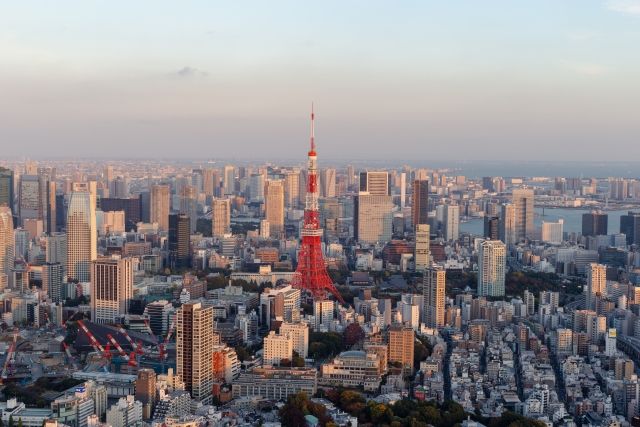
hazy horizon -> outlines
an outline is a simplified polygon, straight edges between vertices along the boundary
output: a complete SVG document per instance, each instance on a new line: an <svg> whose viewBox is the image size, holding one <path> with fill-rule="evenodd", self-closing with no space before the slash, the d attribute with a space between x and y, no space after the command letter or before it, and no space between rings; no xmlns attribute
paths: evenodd
<svg viewBox="0 0 640 427"><path fill-rule="evenodd" d="M342 159L400 162L497 161L623 161L639 155L640 57L632 54L640 43L640 0L545 1L522 3L505 1L417 2L257 2L235 3L143 1L135 2L64 1L40 4L29 0L0 5L0 134L3 158L264 158L303 161L308 138L309 103L316 102L317 140L322 163Z"/></svg>

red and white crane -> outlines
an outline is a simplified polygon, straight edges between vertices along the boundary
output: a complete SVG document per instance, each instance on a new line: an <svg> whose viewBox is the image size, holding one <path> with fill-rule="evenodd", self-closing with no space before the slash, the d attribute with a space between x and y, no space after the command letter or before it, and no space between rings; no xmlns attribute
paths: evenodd
<svg viewBox="0 0 640 427"><path fill-rule="evenodd" d="M96 351L102 353L106 352L105 351L104 347L98 342L92 333L91 333L82 320L78 320L77 322L81 329L86 335L89 339L91 345L94 349Z"/></svg>
<svg viewBox="0 0 640 427"><path fill-rule="evenodd" d="M10 364L13 364L14 360L18 333L18 329L14 329L13 336L13 341L10 346L8 350L6 358L1 375L1 380L8 378L7 371Z"/></svg>

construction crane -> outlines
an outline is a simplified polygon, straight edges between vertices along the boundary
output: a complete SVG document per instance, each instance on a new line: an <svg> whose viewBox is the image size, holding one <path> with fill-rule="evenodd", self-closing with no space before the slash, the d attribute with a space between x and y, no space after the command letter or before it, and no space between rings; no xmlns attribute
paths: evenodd
<svg viewBox="0 0 640 427"><path fill-rule="evenodd" d="M170 326L169 330L165 339L162 343L158 344L158 348L160 355L160 359L163 360L167 358L168 356L168 352L167 354L166 348L175 329L175 322L173 322Z"/></svg>
<svg viewBox="0 0 640 427"><path fill-rule="evenodd" d="M128 362L129 362L129 357L122 347L119 344L114 338L111 334L106 335L108 339L113 346L119 353L122 358Z"/></svg>
<svg viewBox="0 0 640 427"><path fill-rule="evenodd" d="M134 349L136 348L136 345L133 340L126 331L123 327L119 327L118 332L122 334L128 342L133 350Z"/></svg>
<svg viewBox="0 0 640 427"><path fill-rule="evenodd" d="M8 350L6 358L1 375L0 381L3 381L8 378L7 371L10 364L13 365L15 354L16 347L17 343L18 329L14 329L13 336L13 341Z"/></svg>
<svg viewBox="0 0 640 427"><path fill-rule="evenodd" d="M82 320L78 320L77 322L81 329L86 335L89 338L91 346L93 347L96 352L102 353L106 352L102 345L98 342L94 336L88 329Z"/></svg>
<svg viewBox="0 0 640 427"><path fill-rule="evenodd" d="M70 351L70 349L68 345L64 342L62 342L63 347L66 354L69 360L73 367L75 371L79 370L79 369Z"/></svg>

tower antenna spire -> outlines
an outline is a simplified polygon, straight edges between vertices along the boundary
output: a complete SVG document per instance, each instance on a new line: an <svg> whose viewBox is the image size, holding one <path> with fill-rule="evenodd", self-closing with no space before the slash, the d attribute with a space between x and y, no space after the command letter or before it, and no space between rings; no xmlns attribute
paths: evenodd
<svg viewBox="0 0 640 427"><path fill-rule="evenodd" d="M315 151L315 137L314 122L315 118L314 111L314 105L312 101L311 108L311 124L310 139L311 151Z"/></svg>

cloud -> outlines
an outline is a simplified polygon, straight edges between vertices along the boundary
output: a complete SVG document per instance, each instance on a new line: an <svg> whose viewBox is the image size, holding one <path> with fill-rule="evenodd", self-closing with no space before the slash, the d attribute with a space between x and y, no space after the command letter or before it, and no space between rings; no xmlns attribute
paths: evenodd
<svg viewBox="0 0 640 427"><path fill-rule="evenodd" d="M636 15L640 15L640 0L608 0L606 3L606 7L610 10L618 12Z"/></svg>
<svg viewBox="0 0 640 427"><path fill-rule="evenodd" d="M208 77L208 72L204 71L189 66L185 66L176 72L171 74L174 76L180 78L197 78Z"/></svg>

